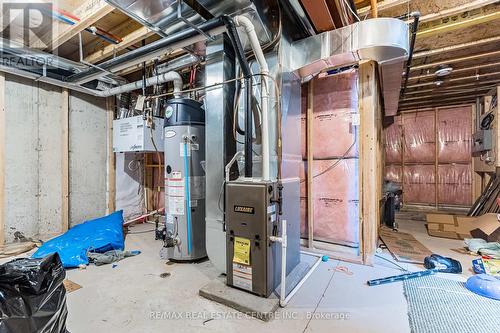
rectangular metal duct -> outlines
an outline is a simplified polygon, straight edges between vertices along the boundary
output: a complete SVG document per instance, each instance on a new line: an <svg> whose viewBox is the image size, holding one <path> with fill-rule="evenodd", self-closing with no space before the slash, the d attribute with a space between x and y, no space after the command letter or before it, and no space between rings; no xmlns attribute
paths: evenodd
<svg viewBox="0 0 500 333"><path fill-rule="evenodd" d="M378 18L363 21L338 29L315 35L293 43L290 58L291 66L295 73L306 80L326 69L344 66L364 60L375 60L379 65L379 72L381 79L384 102L385 114L389 116L397 113L403 66L408 56L409 44L408 26L404 21L390 18Z"/></svg>
<svg viewBox="0 0 500 333"><path fill-rule="evenodd" d="M185 28L189 25L198 25L206 21L207 17L204 18L188 4L192 1L165 0L161 1L155 0L104 0L135 20L154 31L160 36L165 37L181 30ZM194 3L203 8L209 16L216 17L224 14L228 15L245 13L251 18L256 27L256 31L262 44L270 41L269 33L257 14L254 4L249 0L234 0L230 1L210 0L198 0ZM182 19L179 18L179 13L181 14ZM181 6L181 10L179 11L179 6Z"/></svg>

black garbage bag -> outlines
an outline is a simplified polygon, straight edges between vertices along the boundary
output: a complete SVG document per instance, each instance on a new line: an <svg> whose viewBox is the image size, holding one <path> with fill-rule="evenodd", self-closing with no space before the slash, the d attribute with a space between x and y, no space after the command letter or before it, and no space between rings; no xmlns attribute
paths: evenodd
<svg viewBox="0 0 500 333"><path fill-rule="evenodd" d="M41 259L16 259L0 266L0 333L65 333L67 313L66 300L66 292L63 282L66 274L58 254L54 253Z"/></svg>

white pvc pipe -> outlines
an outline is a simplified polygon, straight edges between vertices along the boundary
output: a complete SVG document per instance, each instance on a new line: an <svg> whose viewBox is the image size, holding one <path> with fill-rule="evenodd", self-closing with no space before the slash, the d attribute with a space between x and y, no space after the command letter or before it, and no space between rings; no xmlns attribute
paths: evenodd
<svg viewBox="0 0 500 333"><path fill-rule="evenodd" d="M280 299L279 303L281 307L285 307L291 299L320 264L322 260L322 255L308 252L304 251L300 251L301 255L302 254L313 256L318 258L316 261L306 274L299 282L290 292L287 296L286 293L286 260L287 238L287 233L286 220L282 220L282 237L270 236L270 241L277 242L281 243L282 249L281 275L280 288Z"/></svg>
<svg viewBox="0 0 500 333"><path fill-rule="evenodd" d="M234 22L236 26L243 27L250 43L258 64L259 64L261 77L261 101L262 123L261 125L262 129L262 180L270 180L270 162L269 139L269 125L268 108L269 100L268 81L269 69L253 24L247 17L240 15L234 17ZM251 87L247 87L247 89L251 89Z"/></svg>
<svg viewBox="0 0 500 333"><path fill-rule="evenodd" d="M168 82L173 82L174 86L174 97L178 98L181 96L180 91L182 91L183 85L182 77L178 72L170 71L163 74L146 79L146 87L162 84ZM107 97L135 90L142 88L143 84L142 79L137 81L120 86L101 91L99 94L103 97Z"/></svg>
<svg viewBox="0 0 500 333"><path fill-rule="evenodd" d="M318 257L317 261L315 263L307 273L299 282L290 293L286 297L282 303L281 300L279 305L283 307L287 305L289 301L295 294L310 276L315 270L321 262L322 261L322 257L321 255L300 251L301 254L304 254L313 256Z"/></svg>
<svg viewBox="0 0 500 333"><path fill-rule="evenodd" d="M77 84L62 81L44 76L42 76L15 68L2 65L0 65L0 71L1 71L28 78L37 81L48 83L57 86L77 91L99 97L108 97L122 93L142 88L143 81L141 80L120 86L104 90L101 91L83 87ZM174 83L174 96L180 98L183 84L182 77L176 72L168 72L157 76L148 78L146 81L146 86L150 86L165 83L171 81Z"/></svg>

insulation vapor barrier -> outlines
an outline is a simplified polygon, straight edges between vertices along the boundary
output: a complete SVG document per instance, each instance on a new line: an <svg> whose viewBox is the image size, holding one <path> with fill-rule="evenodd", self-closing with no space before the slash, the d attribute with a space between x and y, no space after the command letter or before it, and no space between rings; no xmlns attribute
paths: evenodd
<svg viewBox="0 0 500 333"><path fill-rule="evenodd" d="M467 163L471 162L472 125L471 108L470 106L464 106L464 107L440 109L437 110L438 124L438 157L439 163Z"/></svg>
<svg viewBox="0 0 500 333"><path fill-rule="evenodd" d="M313 148L313 176L314 236L315 240L357 247L359 243L359 208L357 122L358 97L357 86L357 72L351 72L314 79L313 84L313 130L312 134ZM301 167L301 237L307 237L307 189L306 185L307 161ZM302 155L305 160L307 156L306 136L307 86L302 86Z"/></svg>
<svg viewBox="0 0 500 333"><path fill-rule="evenodd" d="M435 160L435 118L434 111L426 111L422 112L418 112L403 115L404 137L404 142L405 146L404 153L404 158L405 162L420 163L433 163Z"/></svg>
<svg viewBox="0 0 500 333"><path fill-rule="evenodd" d="M385 130L385 145L386 163L402 163L402 133L401 116L394 116L394 123L388 126Z"/></svg>
<svg viewBox="0 0 500 333"><path fill-rule="evenodd" d="M404 198L406 203L427 204L434 204L436 191L435 182L435 165L424 165L418 164L416 165L405 165L403 179L404 177Z"/></svg>
<svg viewBox="0 0 500 333"><path fill-rule="evenodd" d="M403 180L403 169L401 165L386 165L385 170L385 177L384 179L398 184L402 184Z"/></svg>
<svg viewBox="0 0 500 333"><path fill-rule="evenodd" d="M472 205L472 172L470 164L447 164L438 166L438 199L440 204L461 205Z"/></svg>
<svg viewBox="0 0 500 333"><path fill-rule="evenodd" d="M404 202L408 204L436 204L436 190L438 204L445 205L470 205L472 193L472 159L471 155L472 135L472 106L462 106L446 107L423 111L406 113L399 117L394 117L394 123L385 128L385 179L398 183L403 182Z"/></svg>

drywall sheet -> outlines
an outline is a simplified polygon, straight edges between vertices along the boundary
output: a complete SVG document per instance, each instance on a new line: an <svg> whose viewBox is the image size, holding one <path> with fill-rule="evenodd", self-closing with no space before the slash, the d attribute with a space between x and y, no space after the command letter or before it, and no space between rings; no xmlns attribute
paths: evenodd
<svg viewBox="0 0 500 333"><path fill-rule="evenodd" d="M402 163L402 131L401 116L395 116L393 123L384 129L385 135L385 145L384 143L385 151L385 159L386 163Z"/></svg>
<svg viewBox="0 0 500 333"><path fill-rule="evenodd" d="M404 182L404 198L406 203L429 204L434 204L435 202L436 189L435 185L435 165L426 165L418 164L416 165L405 165L403 178Z"/></svg>
<svg viewBox="0 0 500 333"><path fill-rule="evenodd" d="M438 159L439 163L471 163L472 125L472 115L471 106L461 106L463 107L441 108L437 108L437 115L438 121L437 125L438 141Z"/></svg>
<svg viewBox="0 0 500 333"><path fill-rule="evenodd" d="M71 92L69 101L70 113L69 120L70 154L70 222L71 226L78 224L86 220L95 218L105 215L106 207L107 133L106 108L106 100L75 92Z"/></svg>
<svg viewBox="0 0 500 333"><path fill-rule="evenodd" d="M435 160L435 118L434 111L426 111L422 112L417 112L403 115L404 137L404 143L405 147L404 152L404 156L405 162L418 163L433 163Z"/></svg>
<svg viewBox="0 0 500 333"><path fill-rule="evenodd" d="M446 164L438 166L438 200L440 204L459 205L472 205L472 171L471 164Z"/></svg>

